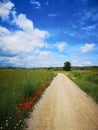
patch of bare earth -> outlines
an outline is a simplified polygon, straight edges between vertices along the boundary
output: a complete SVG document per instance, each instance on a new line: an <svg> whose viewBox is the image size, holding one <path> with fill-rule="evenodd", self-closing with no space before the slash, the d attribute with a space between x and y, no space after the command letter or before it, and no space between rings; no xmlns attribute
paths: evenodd
<svg viewBox="0 0 98 130"><path fill-rule="evenodd" d="M46 90L43 95L41 99L36 106L32 114L31 113L31 117L28 121L28 128L25 130L98 130L98 107L96 103L88 96L75 84L66 76L60 73L54 78L54 79L51 84Z"/></svg>

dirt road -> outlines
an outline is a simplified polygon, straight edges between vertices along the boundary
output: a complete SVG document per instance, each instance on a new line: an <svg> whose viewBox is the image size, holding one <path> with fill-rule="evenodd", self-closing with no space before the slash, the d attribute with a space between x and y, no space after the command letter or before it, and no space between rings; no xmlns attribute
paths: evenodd
<svg viewBox="0 0 98 130"><path fill-rule="evenodd" d="M69 78L64 75L60 73L54 78L54 79L51 84L46 90L43 96L37 105L34 111L31 115L31 117L28 121L28 126L30 127L26 130L98 130L98 108L97 104L94 103L92 99L88 96L73 83Z"/></svg>

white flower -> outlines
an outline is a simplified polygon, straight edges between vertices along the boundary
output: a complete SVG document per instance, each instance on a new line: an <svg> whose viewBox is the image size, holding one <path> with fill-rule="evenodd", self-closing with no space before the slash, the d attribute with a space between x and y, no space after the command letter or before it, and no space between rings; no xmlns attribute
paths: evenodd
<svg viewBox="0 0 98 130"><path fill-rule="evenodd" d="M3 128L1 125L0 129L2 130Z"/></svg>
<svg viewBox="0 0 98 130"><path fill-rule="evenodd" d="M17 122L16 126L20 125L18 124Z"/></svg>
<svg viewBox="0 0 98 130"><path fill-rule="evenodd" d="M5 121L8 122L8 120Z"/></svg>
<svg viewBox="0 0 98 130"><path fill-rule="evenodd" d="M23 123L21 126L23 127Z"/></svg>

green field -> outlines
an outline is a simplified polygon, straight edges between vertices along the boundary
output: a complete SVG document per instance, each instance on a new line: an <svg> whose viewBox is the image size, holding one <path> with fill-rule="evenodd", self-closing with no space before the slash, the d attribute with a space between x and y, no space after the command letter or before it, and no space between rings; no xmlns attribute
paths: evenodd
<svg viewBox="0 0 98 130"><path fill-rule="evenodd" d="M93 99L97 102L98 102L98 69L94 70L93 70L87 69L89 70L73 70L69 72L64 72L64 74L65 74L71 79L84 91L90 96L94 98Z"/></svg>
<svg viewBox="0 0 98 130"><path fill-rule="evenodd" d="M50 71L46 70L42 70L24 69L0 69L0 129L5 130L14 130L14 129L18 130L22 130L22 128L26 125L24 119L28 117L29 113L32 109L34 105L40 97L45 88L47 87L53 78L55 74Z"/></svg>
<svg viewBox="0 0 98 130"><path fill-rule="evenodd" d="M23 69L15 68L17 69L8 68L10 69L5 68L4 69L0 69L0 111L0 129L5 130L14 130L14 129L18 130L22 130L24 127L25 126L26 128L25 118L29 117L29 113L32 111L35 104L39 99L45 89L46 88L47 88L55 75L60 71L56 70L38 69ZM85 70L75 69L76 70L68 71L61 71L62 72L68 76L71 79L84 91L89 95L94 98L97 103L98 101L98 69L94 70L90 70L90 69Z"/></svg>

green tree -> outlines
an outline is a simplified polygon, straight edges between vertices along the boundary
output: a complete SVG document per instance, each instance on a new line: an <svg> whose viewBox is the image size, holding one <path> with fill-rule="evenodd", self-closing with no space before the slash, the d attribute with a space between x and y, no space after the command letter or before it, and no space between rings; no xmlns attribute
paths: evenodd
<svg viewBox="0 0 98 130"><path fill-rule="evenodd" d="M68 61L64 63L64 70L66 71L70 71L71 69L71 63Z"/></svg>

